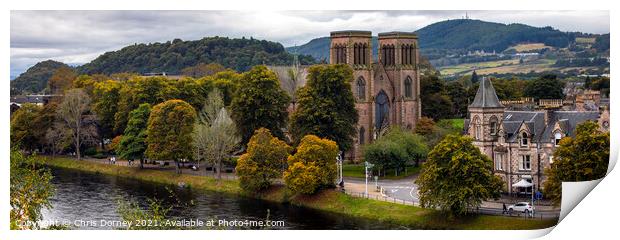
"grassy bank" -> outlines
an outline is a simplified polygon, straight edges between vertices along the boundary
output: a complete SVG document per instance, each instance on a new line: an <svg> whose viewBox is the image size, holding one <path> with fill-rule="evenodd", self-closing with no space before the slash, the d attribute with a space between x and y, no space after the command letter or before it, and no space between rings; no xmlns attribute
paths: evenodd
<svg viewBox="0 0 620 240"><path fill-rule="evenodd" d="M498 216L472 216L455 220L448 220L437 211L410 206L353 197L334 190L326 190L312 196L292 196L283 186L276 186L258 196L260 199L282 203L287 202L296 205L343 214L353 217L365 218L407 226L414 228L435 229L537 229L549 227L555 225L558 220L529 220ZM42 158L43 162L49 166L118 176L165 184L176 184L182 182L196 190L214 191L228 194L253 197L241 191L236 180L223 180L218 184L216 180L210 177L187 175L178 175L173 172L133 168L64 158Z"/></svg>

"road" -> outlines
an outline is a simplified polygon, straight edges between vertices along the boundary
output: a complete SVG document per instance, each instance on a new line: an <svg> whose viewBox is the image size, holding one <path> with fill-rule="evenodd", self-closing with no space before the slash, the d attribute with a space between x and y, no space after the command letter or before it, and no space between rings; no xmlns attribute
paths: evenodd
<svg viewBox="0 0 620 240"><path fill-rule="evenodd" d="M383 193L385 196L418 204L419 202L419 197L417 191L418 187L414 182L417 176L412 176L407 178L395 180L385 180L387 179L378 180L376 184L383 189ZM508 205L517 201L513 199L500 199L500 201L494 202L484 202L476 211L482 214L493 215L505 215L502 210L502 202ZM549 206L535 206L537 210L534 217L539 218L555 218L559 216L559 209L554 209ZM361 178L349 178L345 177L345 183L350 186L356 185L357 189L364 189L365 181ZM375 183L374 179L368 181L368 191L371 192L375 190ZM525 213L515 213L510 216L521 217L525 217Z"/></svg>

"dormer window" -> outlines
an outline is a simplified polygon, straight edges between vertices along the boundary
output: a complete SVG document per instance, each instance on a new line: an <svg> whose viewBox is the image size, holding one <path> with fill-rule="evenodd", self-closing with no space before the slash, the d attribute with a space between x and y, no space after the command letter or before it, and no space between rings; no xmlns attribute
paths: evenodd
<svg viewBox="0 0 620 240"><path fill-rule="evenodd" d="M562 138L562 134L560 132L556 132L554 135L554 138L555 146L559 146L560 144L560 142Z"/></svg>
<svg viewBox="0 0 620 240"><path fill-rule="evenodd" d="M521 146L528 146L528 134L525 132L523 132L521 138Z"/></svg>

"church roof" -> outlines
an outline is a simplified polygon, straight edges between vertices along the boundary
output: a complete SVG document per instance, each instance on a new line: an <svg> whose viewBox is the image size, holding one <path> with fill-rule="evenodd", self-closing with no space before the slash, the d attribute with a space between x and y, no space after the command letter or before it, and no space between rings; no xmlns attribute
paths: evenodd
<svg viewBox="0 0 620 240"><path fill-rule="evenodd" d="M469 107L480 108L503 108L504 106L500 103L493 86L491 82L487 77L483 77L473 102Z"/></svg>

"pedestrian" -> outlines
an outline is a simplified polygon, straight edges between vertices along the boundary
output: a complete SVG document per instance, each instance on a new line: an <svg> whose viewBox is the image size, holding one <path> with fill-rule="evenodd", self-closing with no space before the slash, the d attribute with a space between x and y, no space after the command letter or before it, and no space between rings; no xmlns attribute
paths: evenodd
<svg viewBox="0 0 620 240"><path fill-rule="evenodd" d="M504 214L508 212L507 209L507 207L505 203L503 203L503 209L502 214Z"/></svg>
<svg viewBox="0 0 620 240"><path fill-rule="evenodd" d="M115 164L116 160L115 156L113 156L112 159L112 164Z"/></svg>

